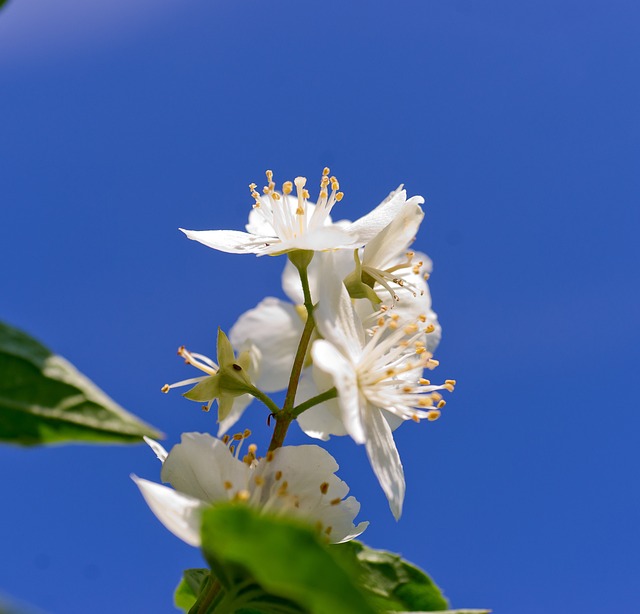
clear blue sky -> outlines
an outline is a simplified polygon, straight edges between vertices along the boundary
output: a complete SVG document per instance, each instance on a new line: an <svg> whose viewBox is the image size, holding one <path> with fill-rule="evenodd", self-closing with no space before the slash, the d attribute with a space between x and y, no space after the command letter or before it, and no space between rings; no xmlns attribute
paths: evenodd
<svg viewBox="0 0 640 614"><path fill-rule="evenodd" d="M216 326L228 329L238 315L278 289L282 259L221 255L185 239L176 228L243 228L251 202L246 185L271 167L280 178L315 177L329 164L346 192L339 216L356 219L400 183L426 198L426 218L416 245L434 258L432 293L445 332L438 354L441 375L459 382L440 422L402 427L396 435L409 483L404 516L396 525L361 449L342 439L331 446L370 526L363 538L369 544L398 551L429 570L457 606L492 606L496 613L606 614L638 607L639 539L637 371L640 340L638 268L640 121L640 7L632 0L514 2L510 0L305 1L283 0L46 1L12 0L0 14L0 318L27 330L70 359L120 403L162 429L172 445L184 430L214 430L213 418L176 394L161 395L161 384L190 376L174 353L180 344L213 354ZM144 446L114 448L77 446L28 450L0 447L2 475L0 589L52 613L172 612L171 595L183 568L202 565L199 554L173 537L153 517L128 476L130 472L156 480L159 462ZM264 409L255 404L251 412L258 445L267 444Z"/></svg>

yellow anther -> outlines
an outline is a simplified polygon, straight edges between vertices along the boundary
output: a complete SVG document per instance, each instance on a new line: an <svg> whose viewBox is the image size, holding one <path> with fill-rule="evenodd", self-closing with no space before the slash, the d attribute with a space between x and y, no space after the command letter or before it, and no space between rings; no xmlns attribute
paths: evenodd
<svg viewBox="0 0 640 614"><path fill-rule="evenodd" d="M320 490L323 495L327 493L328 492L329 484L328 482L323 482L320 486Z"/></svg>
<svg viewBox="0 0 640 614"><path fill-rule="evenodd" d="M388 368L386 371L386 376L388 377L392 377L396 375L396 370L393 368Z"/></svg>
<svg viewBox="0 0 640 614"><path fill-rule="evenodd" d="M296 215L304 215L304 209L301 207L297 207L296 211Z"/></svg>
<svg viewBox="0 0 640 614"><path fill-rule="evenodd" d="M281 197L280 196L277 192L273 192L271 195L273 199L277 201L280 200Z"/></svg>
<svg viewBox="0 0 640 614"><path fill-rule="evenodd" d="M225 445L229 442L230 438L231 437L227 434L223 436L222 440Z"/></svg>
<svg viewBox="0 0 640 614"><path fill-rule="evenodd" d="M265 173L268 182L272 182L273 178L273 171L269 170L268 169Z"/></svg>
<svg viewBox="0 0 640 614"><path fill-rule="evenodd" d="M275 480L278 481L282 478L282 471L278 470L275 474Z"/></svg>
<svg viewBox="0 0 640 614"><path fill-rule="evenodd" d="M431 385L431 384L430 380L424 378L420 378L419 383L422 385L427 386Z"/></svg>
<svg viewBox="0 0 640 614"><path fill-rule="evenodd" d="M333 506L340 504L342 500L338 497L330 501L330 504Z"/></svg>
<svg viewBox="0 0 640 614"><path fill-rule="evenodd" d="M427 418L429 421L433 421L437 420L440 416L441 412L437 410L433 410L429 412L428 411Z"/></svg>
<svg viewBox="0 0 640 614"><path fill-rule="evenodd" d="M421 265L419 264L417 264L413 266L412 269L413 274L417 275L420 273Z"/></svg>
<svg viewBox="0 0 640 614"><path fill-rule="evenodd" d="M440 400L437 405L438 410L439 409L443 408L446 404L446 401L444 400Z"/></svg>
<svg viewBox="0 0 640 614"><path fill-rule="evenodd" d="M226 490L230 490L233 486L232 482L228 481L225 481L224 483L224 487Z"/></svg>
<svg viewBox="0 0 640 614"><path fill-rule="evenodd" d="M404 329L405 334L409 335L414 333L417 332L418 328L416 324L408 324Z"/></svg>
<svg viewBox="0 0 640 614"><path fill-rule="evenodd" d="M425 333L430 333L434 332L435 328L434 324L429 324L424 330Z"/></svg>
<svg viewBox="0 0 640 614"><path fill-rule="evenodd" d="M270 191L269 187L268 186L264 186L263 188L263 192L265 195L269 193Z"/></svg>
<svg viewBox="0 0 640 614"><path fill-rule="evenodd" d="M453 384L445 382L444 387L444 388L450 392L453 392L455 387Z"/></svg>
<svg viewBox="0 0 640 614"><path fill-rule="evenodd" d="M425 273L423 276L423 277L425 281L429 279L430 277L430 273Z"/></svg>
<svg viewBox="0 0 640 614"><path fill-rule="evenodd" d="M266 462L271 462L273 459L273 451L268 451L265 458L266 460Z"/></svg>
<svg viewBox="0 0 640 614"><path fill-rule="evenodd" d="M330 535L330 534L332 530L332 526L328 526L325 530L324 532L327 536Z"/></svg>
<svg viewBox="0 0 640 614"><path fill-rule="evenodd" d="M377 321L377 325L381 327L384 326L385 322L385 319L382 317L380 317Z"/></svg>
<svg viewBox="0 0 640 614"><path fill-rule="evenodd" d="M210 411L210 409L209 405L205 404L204 403L201 407L202 411L206 412Z"/></svg>
<svg viewBox="0 0 640 614"><path fill-rule="evenodd" d="M288 181L283 184L283 193L287 195L291 193L293 189L293 183L290 181Z"/></svg>
<svg viewBox="0 0 640 614"><path fill-rule="evenodd" d="M430 397L421 397L418 401L418 406L421 407L431 407L432 403Z"/></svg>
<svg viewBox="0 0 640 614"><path fill-rule="evenodd" d="M422 314L421 313L418 317L419 320L424 323L425 321L426 323L426 315Z"/></svg>
<svg viewBox="0 0 640 614"><path fill-rule="evenodd" d="M438 360L434 359L429 359L427 367L430 369L432 369L436 368L440 364Z"/></svg>
<svg viewBox="0 0 640 614"><path fill-rule="evenodd" d="M170 389L170 386L167 384L166 384L162 386L161 391L161 392L166 393L168 393Z"/></svg>
<svg viewBox="0 0 640 614"><path fill-rule="evenodd" d="M264 479L262 476L258 475L257 474L254 478L254 480L255 484L259 486L263 485L265 480Z"/></svg>
<svg viewBox="0 0 640 614"><path fill-rule="evenodd" d="M287 494L288 484L286 480L282 482L282 483L278 489L277 494L281 496Z"/></svg>
<svg viewBox="0 0 640 614"><path fill-rule="evenodd" d="M337 192L335 196L335 200L338 202L339 202L343 199L344 195L344 193L342 192Z"/></svg>
<svg viewBox="0 0 640 614"><path fill-rule="evenodd" d="M426 352L426 348L423 346L419 346L415 348L415 353L419 355L423 354Z"/></svg>
<svg viewBox="0 0 640 614"><path fill-rule="evenodd" d="M249 500L250 496L250 494L248 490L241 490L236 494L236 498L238 501L245 502Z"/></svg>
<svg viewBox="0 0 640 614"><path fill-rule="evenodd" d="M442 399L442 395L437 392L433 392L430 394L430 398L431 398L433 402L439 401Z"/></svg>
<svg viewBox="0 0 640 614"><path fill-rule="evenodd" d="M246 438L250 437L251 435L252 434L250 429L245 429L245 431L243 433L243 437Z"/></svg>
<svg viewBox="0 0 640 614"><path fill-rule="evenodd" d="M411 251L409 251L405 253L406 257L409 261L415 256L415 252Z"/></svg>
<svg viewBox="0 0 640 614"><path fill-rule="evenodd" d="M309 199L310 196L309 192L305 189L303 189L302 192L302 197L305 199Z"/></svg>
<svg viewBox="0 0 640 614"><path fill-rule="evenodd" d="M232 439L236 441L240 441L244 439L243 433L237 433L232 436Z"/></svg>
<svg viewBox="0 0 640 614"><path fill-rule="evenodd" d="M410 386L404 386L402 390L403 390L404 393L409 393L413 392L413 388Z"/></svg>
<svg viewBox="0 0 640 614"><path fill-rule="evenodd" d="M413 414L411 417L411 418L414 422L419 423L420 421L420 419L417 414Z"/></svg>
<svg viewBox="0 0 640 614"><path fill-rule="evenodd" d="M325 167L322 172L323 176L328 176L330 174L330 170L329 167Z"/></svg>
<svg viewBox="0 0 640 614"><path fill-rule="evenodd" d="M322 188L325 188L329 183L329 178L323 175L321 179L321 183L320 184Z"/></svg>
<svg viewBox="0 0 640 614"><path fill-rule="evenodd" d="M457 384L457 381L452 379L447 379L449 380L445 380L445 384L450 384L454 386Z"/></svg>
<svg viewBox="0 0 640 614"><path fill-rule="evenodd" d="M248 448L249 453L255 455L257 451L257 445L255 444L250 444Z"/></svg>
<svg viewBox="0 0 640 614"><path fill-rule="evenodd" d="M327 191L323 189L322 191L321 189L319 196L320 200L325 199L329 196L328 195Z"/></svg>
<svg viewBox="0 0 640 614"><path fill-rule="evenodd" d="M255 189L257 186L258 185L254 183L250 183L249 186L250 190L255 190Z"/></svg>

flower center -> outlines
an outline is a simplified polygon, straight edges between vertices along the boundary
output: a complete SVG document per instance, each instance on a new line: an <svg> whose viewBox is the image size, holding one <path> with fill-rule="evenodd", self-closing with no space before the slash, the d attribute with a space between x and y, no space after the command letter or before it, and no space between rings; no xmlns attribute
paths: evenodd
<svg viewBox="0 0 640 614"><path fill-rule="evenodd" d="M339 182L335 176L329 176L330 168L325 168L321 177L319 199L315 205L309 202L309 191L305 188L307 180L305 177L297 177L293 182L287 181L282 184L282 192L277 192L272 170L266 170L267 185L263 186L262 195L256 190L257 185L253 182L249 186L254 202L253 206L273 229L278 237L283 241L293 239L314 231L327 224L327 220L334 205L342 199L344 195L339 190ZM293 194L295 184L295 197Z"/></svg>

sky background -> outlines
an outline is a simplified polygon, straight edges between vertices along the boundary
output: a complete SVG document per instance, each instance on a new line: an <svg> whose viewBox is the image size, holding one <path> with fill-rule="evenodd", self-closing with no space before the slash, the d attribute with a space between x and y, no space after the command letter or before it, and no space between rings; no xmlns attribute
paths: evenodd
<svg viewBox="0 0 640 614"><path fill-rule="evenodd" d="M640 120L640 7L635 0L513 2L509 0L306 1L282 0L11 0L0 15L0 318L38 337L81 369L122 405L164 431L170 447L184 430L214 431L213 418L178 394L161 395L161 385L193 375L174 353L180 344L213 355L216 327L226 328L266 295L283 296L278 281L284 258L222 255L184 238L177 227L242 229L252 203L247 187L271 167L280 181L304 174L314 186L325 164L339 177L345 196L334 217L356 219L399 184L426 198L426 217L416 245L435 260L430 286L443 329L437 374L459 381L440 421L403 425L395 434L409 483L403 516L396 524L361 448L341 437L329 445L371 525L363 537L367 544L396 551L428 570L457 607L492 607L496 613L609 613L637 608L640 571L637 378L640 337L638 267ZM145 445L128 447L0 448L3 482L0 509L0 590L52 614L174 611L171 596L184 568L202 566L201 555L166 531L148 509L128 474L159 480L159 463ZM254 403L241 425L251 425L261 450L269 442L265 408ZM306 440L293 428L291 442Z"/></svg>

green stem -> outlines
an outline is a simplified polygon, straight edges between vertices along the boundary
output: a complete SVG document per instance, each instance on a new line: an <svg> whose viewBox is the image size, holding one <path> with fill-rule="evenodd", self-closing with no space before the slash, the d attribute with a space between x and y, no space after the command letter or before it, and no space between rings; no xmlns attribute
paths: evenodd
<svg viewBox="0 0 640 614"><path fill-rule="evenodd" d="M246 392L251 395L255 398L262 402L267 408L271 410L272 414L276 414L281 411L279 406L267 395L261 391L257 388L254 387Z"/></svg>
<svg viewBox="0 0 640 614"><path fill-rule="evenodd" d="M291 412L296 418L302 413L308 409L323 402L337 397L337 391L335 387L330 389L313 397L293 408Z"/></svg>
<svg viewBox="0 0 640 614"><path fill-rule="evenodd" d="M296 416L293 410L300 378L309 345L315 326L313 315L314 306L312 302L308 278L307 268L311 258L307 260L293 258L289 257L298 270L304 295L304 303L307 313L307 317L294 360L284 403L281 411L275 413L276 424L269 447L270 451L282 446L285 437L290 424Z"/></svg>

